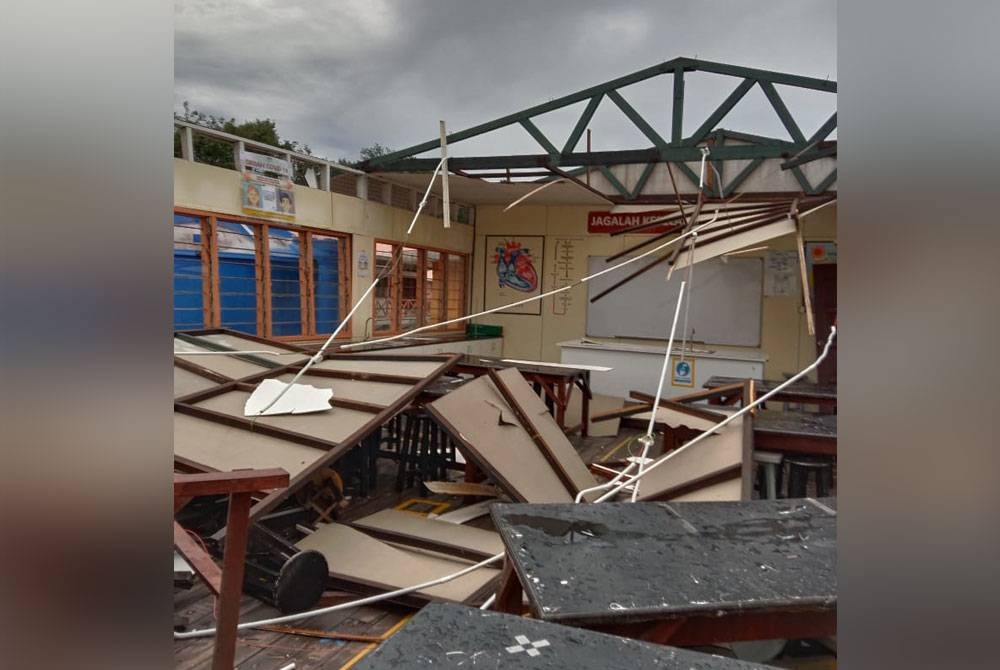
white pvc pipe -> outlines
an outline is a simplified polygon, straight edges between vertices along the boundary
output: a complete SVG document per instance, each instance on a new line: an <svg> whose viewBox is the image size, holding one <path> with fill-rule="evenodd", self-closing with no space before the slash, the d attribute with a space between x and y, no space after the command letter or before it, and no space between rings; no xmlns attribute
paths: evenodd
<svg viewBox="0 0 1000 670"><path fill-rule="evenodd" d="M621 490L630 484L634 484L643 476L705 439L714 434L719 430L800 379L817 367L825 358L828 353L836 334L836 327L833 325L821 355L809 366L756 400L705 431L679 448L663 456L652 464L643 472L622 483L596 500L597 503L602 502L615 495ZM652 407L655 414L656 407Z"/></svg>
<svg viewBox="0 0 1000 670"><path fill-rule="evenodd" d="M579 285L647 257L670 246L710 225L711 221L651 249L639 255L580 279L572 283L545 293L501 306L476 313L441 322L420 327L395 335L362 342L343 345L341 349L349 349L392 341L407 337L422 332L469 320L501 311L545 298L572 289Z"/></svg>
<svg viewBox="0 0 1000 670"><path fill-rule="evenodd" d="M281 399L287 392L315 363L320 362L327 349L343 329L351 320L356 312L375 288L384 275L378 275L372 283L319 350L268 405L263 408L257 416L261 416ZM409 236L426 203L428 195L438 172L444 161L443 157L435 169L424 195L405 234L404 238Z"/></svg>
<svg viewBox="0 0 1000 670"><path fill-rule="evenodd" d="M262 626L289 622L327 613L374 603L404 595L450 581L500 560L505 554L501 553L457 572L420 584L365 598L324 608L262 620L240 623L236 630L241 630ZM830 335L820 356L809 366L771 391L711 428L678 449L659 459L641 473L620 484L606 494L597 499L595 503L603 502L631 484L635 484L644 476L684 450L689 448L747 412L815 369L826 358L836 333L836 327L832 327ZM174 633L174 639L187 639L211 636L216 632L215 627L197 630ZM608 488L610 483L581 491L574 501L578 503L586 492ZM634 463L622 471L612 482L623 479Z"/></svg>
<svg viewBox="0 0 1000 670"><path fill-rule="evenodd" d="M237 631L261 626L285 623L341 610L370 604L405 595L447 582L484 567L502 559L505 554L500 553L478 563L451 574L412 586L324 608L260 620L241 623L237 627ZM187 639L210 636L216 633L216 627L190 631L174 633L174 639Z"/></svg>
<svg viewBox="0 0 1000 670"><path fill-rule="evenodd" d="M681 281L678 299L661 370L652 410L640 457L638 476L642 475L648 452L654 441L653 434L657 411L661 397L664 383L670 361L675 333L682 302L684 302L684 290L687 282ZM630 501L635 502L639 492L638 482L633 488Z"/></svg>

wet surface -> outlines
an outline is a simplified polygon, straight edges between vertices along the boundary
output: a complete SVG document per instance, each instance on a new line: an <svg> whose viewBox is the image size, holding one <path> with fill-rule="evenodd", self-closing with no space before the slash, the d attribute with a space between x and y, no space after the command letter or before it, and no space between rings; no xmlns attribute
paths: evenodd
<svg viewBox="0 0 1000 670"><path fill-rule="evenodd" d="M600 633L451 604L430 604L420 612L398 632L355 666L356 670L373 670L433 667L456 668L543 668L552 669L661 668L665 670L703 670L716 669L750 670L769 667L670 647L650 644Z"/></svg>
<svg viewBox="0 0 1000 670"><path fill-rule="evenodd" d="M789 395L793 394L803 397L813 397L818 399L831 400L837 400L837 384L821 384L805 381L798 381L785 388L782 392ZM743 383L745 378L718 376L712 376L704 383L703 388L710 389L735 383ZM766 394L785 381L755 379L755 386L758 396Z"/></svg>
<svg viewBox="0 0 1000 670"><path fill-rule="evenodd" d="M755 432L763 432L778 433L797 436L821 437L837 439L837 414L820 414L816 413L768 410L760 410L755 417L753 423Z"/></svg>
<svg viewBox="0 0 1000 670"><path fill-rule="evenodd" d="M810 606L835 607L836 600L836 499L828 498L812 502L807 499L708 503L605 503L598 505L547 504L497 504L491 513L535 612L543 619L585 621L640 620L685 614Z"/></svg>

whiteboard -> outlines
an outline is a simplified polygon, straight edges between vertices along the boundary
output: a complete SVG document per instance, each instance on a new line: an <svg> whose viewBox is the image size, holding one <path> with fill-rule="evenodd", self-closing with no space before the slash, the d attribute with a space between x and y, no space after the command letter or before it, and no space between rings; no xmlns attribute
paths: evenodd
<svg viewBox="0 0 1000 670"><path fill-rule="evenodd" d="M762 304L763 264L761 258L728 258L726 262L718 258L695 263L688 317L688 336L694 341L709 344L756 347L760 345ZM623 337L668 339L681 281L688 279L688 269L676 269L670 281L666 281L666 262L651 269L593 303L589 299L641 267L646 261L640 261L587 282L587 335L595 337ZM609 267L605 256L589 256L588 261L588 275ZM674 342L682 340L685 307L682 306ZM692 339L689 331L695 331Z"/></svg>

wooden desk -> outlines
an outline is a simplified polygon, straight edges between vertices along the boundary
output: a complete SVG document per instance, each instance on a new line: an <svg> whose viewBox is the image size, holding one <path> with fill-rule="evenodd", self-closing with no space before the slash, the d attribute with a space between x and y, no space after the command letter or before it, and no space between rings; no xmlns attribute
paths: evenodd
<svg viewBox="0 0 1000 670"><path fill-rule="evenodd" d="M451 604L433 603L426 606L401 629L355 665L356 670L373 670L433 667L451 668L461 666L488 668L492 670L520 670L526 667L543 667L549 670L603 670L607 668L659 668L663 670L751 670L769 667L708 654L625 640L619 637Z"/></svg>
<svg viewBox="0 0 1000 670"><path fill-rule="evenodd" d="M544 393L544 398L557 423L564 431L574 432L578 429L585 438L588 434L589 412L589 403L592 398L590 386L590 371L586 369L561 366L504 362L502 358L467 355L458 360L452 371L479 376L485 374L491 369L517 368L529 383L533 384L537 392ZM574 387L579 388L582 394L581 407L581 426L568 427L565 424L566 410Z"/></svg>
<svg viewBox="0 0 1000 670"><path fill-rule="evenodd" d="M792 454L837 457L837 414L816 414L816 413L767 410L759 410L753 420L754 450L771 451Z"/></svg>
<svg viewBox="0 0 1000 670"><path fill-rule="evenodd" d="M781 402L816 405L820 407L837 409L837 392L836 385L824 385L800 381L793 384L772 398L773 402ZM741 378L719 376L713 376L704 383L702 388L711 389L736 383L741 383L745 380ZM755 391L758 397L772 390L784 382L773 380L754 379ZM725 404L722 399L710 400L710 404Z"/></svg>
<svg viewBox="0 0 1000 670"><path fill-rule="evenodd" d="M496 504L490 510L507 551L495 608L508 613L521 613L522 592L527 594L533 617L664 644L696 646L743 640L833 637L836 633L836 500L829 498L700 503Z"/></svg>

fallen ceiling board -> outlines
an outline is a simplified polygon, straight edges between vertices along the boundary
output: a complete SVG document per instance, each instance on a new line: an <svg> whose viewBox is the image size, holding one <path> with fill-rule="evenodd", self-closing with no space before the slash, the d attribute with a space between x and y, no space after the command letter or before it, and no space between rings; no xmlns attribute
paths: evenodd
<svg viewBox="0 0 1000 670"><path fill-rule="evenodd" d="M353 358L334 358L325 360L314 365L312 369L321 369L351 372L383 374L419 378L425 377L435 372L443 364L444 359L421 361L379 359L357 356Z"/></svg>
<svg viewBox="0 0 1000 670"><path fill-rule="evenodd" d="M297 444L280 439L183 414L174 413L174 454L220 471L229 471L239 469L263 469L279 467L287 471L292 478L325 453L321 450Z"/></svg>
<svg viewBox="0 0 1000 670"><path fill-rule="evenodd" d="M222 354L185 356L181 353L174 353L177 357L218 373L233 379L237 379L265 372L269 369L262 365L255 364L235 356ZM174 352L212 352L215 350L205 347L201 347L176 337L173 339ZM272 357L277 363L279 357Z"/></svg>
<svg viewBox="0 0 1000 670"><path fill-rule="evenodd" d="M718 483L675 497L670 498L670 502L714 502L737 501L742 500L742 483L740 478L735 478L730 480Z"/></svg>
<svg viewBox="0 0 1000 670"><path fill-rule="evenodd" d="M591 417L606 412L623 408L625 400L617 397L598 394L594 394L589 404L589 413ZM595 422L591 421L588 425L588 436L593 437L609 437L618 435L620 424L620 417L603 421ZM567 426L575 426L581 423L582 417L582 393L575 390L571 396L567 407L565 422Z"/></svg>
<svg viewBox="0 0 1000 670"><path fill-rule="evenodd" d="M776 238L795 233L796 229L794 221L790 219L785 219L771 224L717 241L696 245L694 253L694 264L713 258ZM673 267L675 272L687 267L691 254L687 251L683 251Z"/></svg>
<svg viewBox="0 0 1000 670"><path fill-rule="evenodd" d="M266 416L254 418L255 423L281 428L332 442L340 442L372 420L376 415L366 412L336 407L327 412L296 415L286 415ZM243 419L243 410L250 393L242 391L232 390L209 398L197 403L195 407L207 409Z"/></svg>
<svg viewBox="0 0 1000 670"><path fill-rule="evenodd" d="M217 386L219 384L212 380L178 366L174 364L174 397L176 398Z"/></svg>
<svg viewBox="0 0 1000 670"><path fill-rule="evenodd" d="M523 410L537 433L548 446L569 477L576 489L575 493L581 490L595 486L597 483L578 453L548 410L545 404L516 368L506 368L496 373L511 392L515 401ZM595 493L588 497L592 500L601 494Z"/></svg>
<svg viewBox="0 0 1000 670"><path fill-rule="evenodd" d="M490 484L470 482L426 481L422 484L431 492L445 495L460 496L479 496L496 497L501 493L496 487Z"/></svg>
<svg viewBox="0 0 1000 670"><path fill-rule="evenodd" d="M717 423L706 419L666 407L659 407L657 410L656 424L663 424L674 428L685 427L695 430L705 431L711 428ZM648 424L651 413L647 411L641 413L635 414L629 417L630 419L640 421ZM716 411L717 407L713 406L709 409ZM708 406L697 406L700 408ZM718 412L721 414L725 412Z"/></svg>
<svg viewBox="0 0 1000 670"><path fill-rule="evenodd" d="M489 513L490 507L498 501L494 500L488 500L469 505L438 515L429 515L429 517L442 522L457 524L462 524L485 515Z"/></svg>
<svg viewBox="0 0 1000 670"><path fill-rule="evenodd" d="M388 406L399 400L412 388L407 385L381 382L343 379L312 375L307 373L300 378L298 383L307 384L320 388L332 388L334 400L347 398L381 406ZM288 384L294 378L293 374L277 376L276 378Z"/></svg>
<svg viewBox="0 0 1000 670"><path fill-rule="evenodd" d="M572 502L573 498L527 432L518 424L499 423L501 412L508 417L513 414L487 376L481 376L427 405L428 409L462 447L468 450L473 457L509 495L518 500L533 502Z"/></svg>
<svg viewBox="0 0 1000 670"><path fill-rule="evenodd" d="M302 550L315 549L325 556L332 576L350 581L359 580L384 586L386 591L412 586L439 578L468 567L470 563L436 557L392 547L361 532L341 524L325 524L295 545ZM417 593L430 599L458 602L465 602L482 590L499 574L499 569L485 567L446 583L434 586Z"/></svg>
<svg viewBox="0 0 1000 670"><path fill-rule="evenodd" d="M444 547L448 546L471 550L490 557L505 550L499 535L495 532L478 528L458 525L408 512L394 509L386 509L355 521L351 525L362 530L371 529L388 531L397 535L427 540ZM401 538L392 540L405 544L410 544Z"/></svg>
<svg viewBox="0 0 1000 670"><path fill-rule="evenodd" d="M661 498L668 492L700 479L731 468L738 469L732 476L738 484L735 489L735 497L724 499L733 500L741 500L740 474L744 463L745 446L742 416L723 428L719 434L710 436L701 442L681 452L642 478L638 500L647 500ZM688 496L688 500L699 500L703 499ZM717 496L708 499L720 500ZM701 420L694 417L688 417L697 420Z"/></svg>
<svg viewBox="0 0 1000 670"><path fill-rule="evenodd" d="M305 353L294 354L292 349L273 343L267 343L239 336L234 333L209 333L195 336L199 339L235 350L250 351L269 351L284 354L280 356L259 355L266 359L271 359L284 365L306 361L309 356Z"/></svg>

